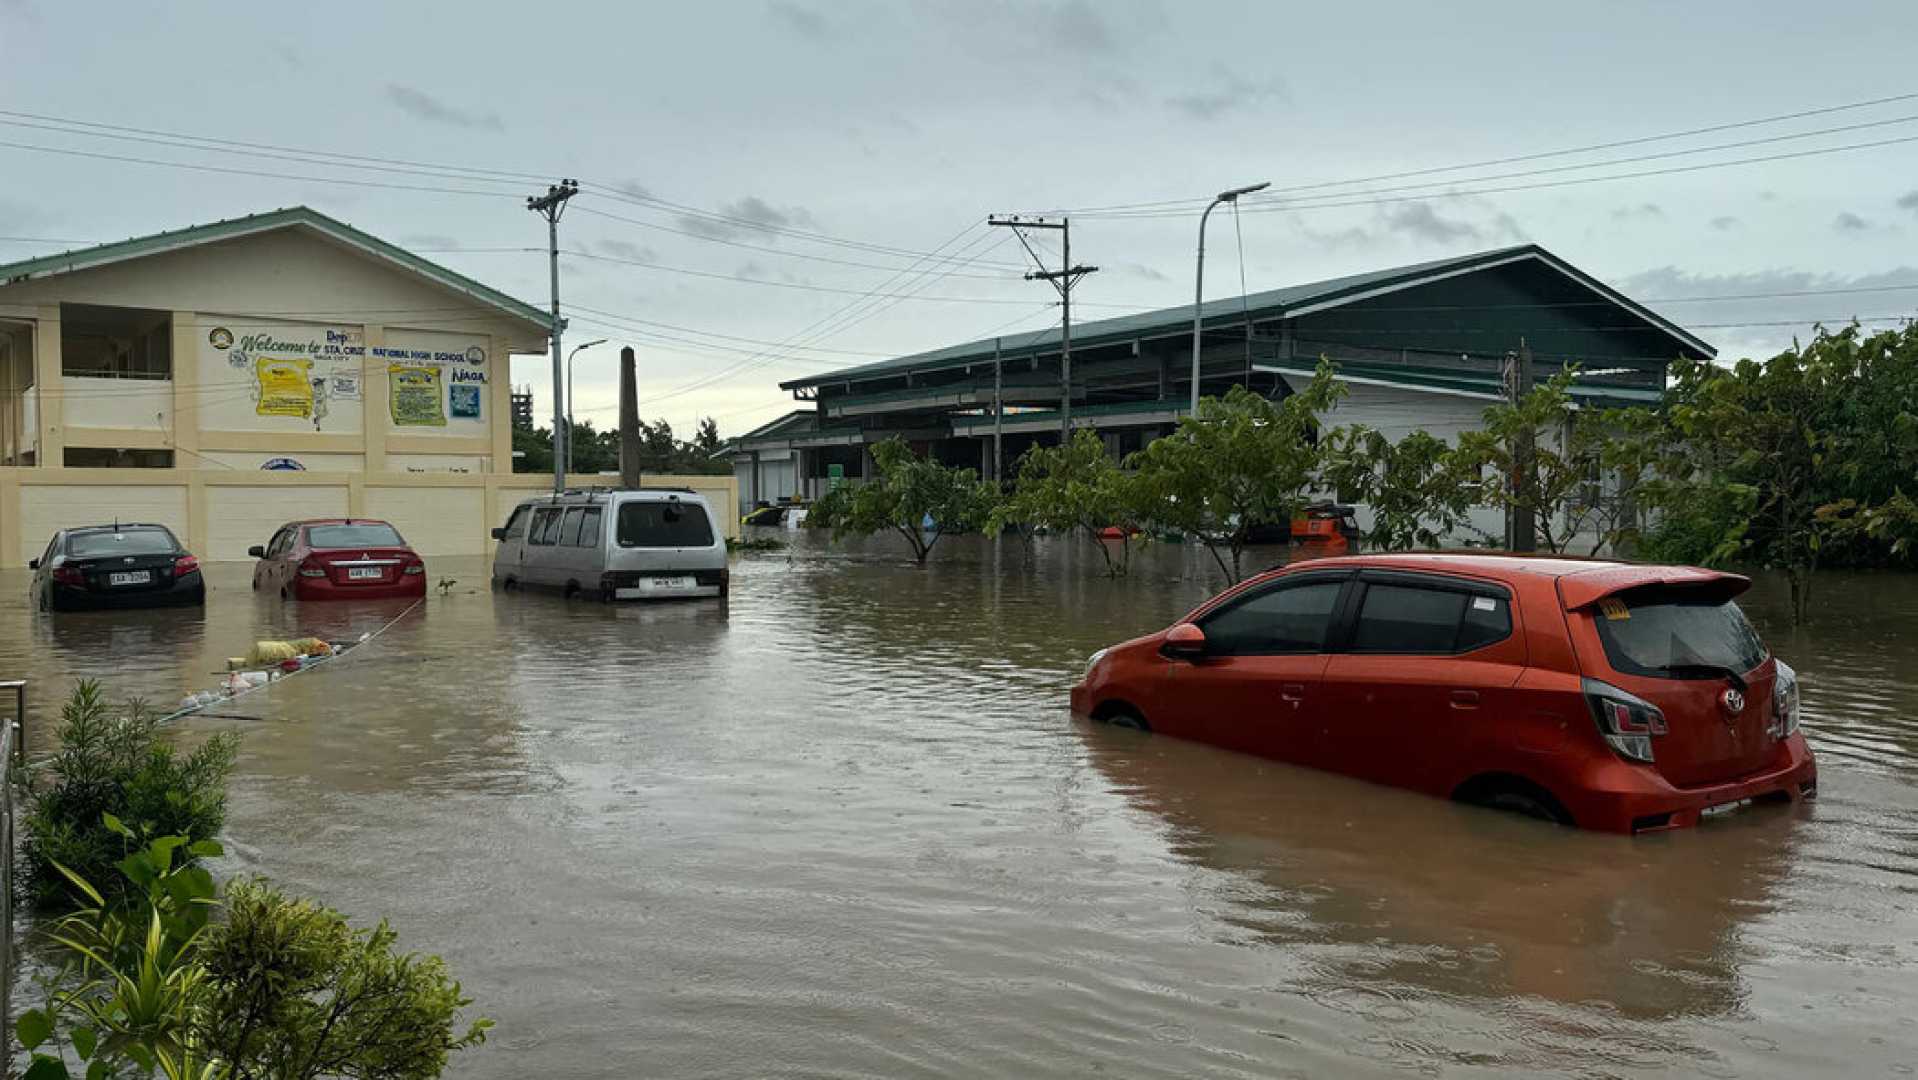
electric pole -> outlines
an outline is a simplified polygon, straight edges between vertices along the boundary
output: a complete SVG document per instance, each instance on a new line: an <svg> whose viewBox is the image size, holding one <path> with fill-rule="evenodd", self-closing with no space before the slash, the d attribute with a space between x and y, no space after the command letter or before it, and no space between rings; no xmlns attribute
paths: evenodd
<svg viewBox="0 0 1918 1080"><path fill-rule="evenodd" d="M550 336L553 373L553 412L554 494L558 495L564 491L567 465L566 451L570 441L570 431L566 430L561 337L565 322L560 313L559 262L557 227L567 201L578 192L577 180L563 179L559 184L550 186L545 196L529 196L526 201L527 208L544 216L549 226L549 248L551 295L551 327Z"/></svg>
<svg viewBox="0 0 1918 1080"><path fill-rule="evenodd" d="M1532 552L1538 548L1534 506L1519 505L1516 500L1524 498L1535 463L1534 440L1530 429L1517 433L1512 446L1513 466L1506 482L1515 501L1508 508L1506 518L1507 551ZM1521 405L1532 389L1532 355L1528 344L1521 338L1519 349L1506 356L1505 387L1509 401L1515 406Z"/></svg>
<svg viewBox="0 0 1918 1080"><path fill-rule="evenodd" d="M1070 441L1071 407L1071 336L1070 297L1072 288L1087 274L1097 271L1098 267L1072 264L1070 252L1069 218L1061 218L1055 221L1042 217L1024 217L1017 215L993 215L988 218L988 225L1012 228L1039 269L1024 275L1027 280L1044 280L1053 285L1061 295L1062 315L1062 345L1061 368L1062 387L1061 424L1061 446ZM1049 271L1022 231L1027 228L1059 231L1062 242L1061 269Z"/></svg>

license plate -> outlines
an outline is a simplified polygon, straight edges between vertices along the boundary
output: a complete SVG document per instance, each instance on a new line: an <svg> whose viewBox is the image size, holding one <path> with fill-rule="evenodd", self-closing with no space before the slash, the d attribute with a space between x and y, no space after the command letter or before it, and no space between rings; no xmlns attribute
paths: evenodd
<svg viewBox="0 0 1918 1080"><path fill-rule="evenodd" d="M670 590L692 588L695 584L695 578L688 576L675 576L671 577L654 577L644 581L642 587L657 590Z"/></svg>
<svg viewBox="0 0 1918 1080"><path fill-rule="evenodd" d="M1742 799L1707 807L1700 814L1701 819L1710 819L1722 817L1735 813L1741 809L1751 805L1751 799Z"/></svg>
<svg viewBox="0 0 1918 1080"><path fill-rule="evenodd" d="M147 584L151 582L151 572L146 570L137 571L113 572L109 574L109 586L115 586L142 584Z"/></svg>
<svg viewBox="0 0 1918 1080"><path fill-rule="evenodd" d="M383 577L383 570L378 567L348 567L348 580L376 580Z"/></svg>

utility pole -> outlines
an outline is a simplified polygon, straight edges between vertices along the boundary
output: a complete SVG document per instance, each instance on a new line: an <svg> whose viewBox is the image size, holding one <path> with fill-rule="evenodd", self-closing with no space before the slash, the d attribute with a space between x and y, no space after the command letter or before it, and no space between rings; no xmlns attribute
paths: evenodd
<svg viewBox="0 0 1918 1080"><path fill-rule="evenodd" d="M1532 389L1532 355L1526 340L1521 338L1518 352L1507 354L1507 370L1505 382L1509 400L1515 406L1519 406ZM1533 506L1512 505L1508 508L1506 526L1507 549L1516 552L1536 551L1536 532ZM1513 443L1513 469L1506 481L1513 496L1520 496L1530 481L1535 462L1532 433L1527 430L1519 432Z"/></svg>
<svg viewBox="0 0 1918 1080"><path fill-rule="evenodd" d="M1070 250L1069 217L1052 220L1042 217L1023 217L1019 215L993 215L988 218L988 225L1012 228L1039 269L1024 275L1027 280L1044 280L1053 285L1061 295L1062 315L1062 340L1061 373L1062 382L1061 431L1062 445L1070 441L1071 409L1071 336L1070 297L1072 288L1087 274L1097 271L1098 267L1072 264ZM1047 271L1042 260L1025 237L1023 230L1028 228L1059 231L1062 241L1061 269Z"/></svg>
<svg viewBox="0 0 1918 1080"><path fill-rule="evenodd" d="M1198 416L1201 378L1201 354L1204 284L1204 266L1206 226L1211 212L1222 203L1236 204L1239 197L1259 191L1269 186L1269 181L1220 192L1209 204L1201 217L1195 271L1195 302L1193 315L1191 375L1190 415L1196 420ZM1250 351L1250 325L1248 312L1246 331L1247 335L1248 367Z"/></svg>
<svg viewBox="0 0 1918 1080"><path fill-rule="evenodd" d="M622 488L635 489L641 486L640 447L640 425L637 401L635 349L627 345L620 351L620 410L619 415L620 453L619 462Z"/></svg>
<svg viewBox="0 0 1918 1080"><path fill-rule="evenodd" d="M996 337L994 347L994 383L993 404L994 418L992 450L992 476L995 482L1003 485L1002 432L1003 410L1002 385L1003 363L1001 345L1001 339Z"/></svg>
<svg viewBox="0 0 1918 1080"><path fill-rule="evenodd" d="M565 430L566 408L561 339L565 321L560 314L559 257L557 226L567 201L579 192L577 181L563 178L558 185L550 185L545 196L529 196L526 201L527 208L544 216L549 226L549 250L551 293L551 326L550 335L553 376L554 493L558 495L564 491L567 465L566 453L570 440L570 432Z"/></svg>

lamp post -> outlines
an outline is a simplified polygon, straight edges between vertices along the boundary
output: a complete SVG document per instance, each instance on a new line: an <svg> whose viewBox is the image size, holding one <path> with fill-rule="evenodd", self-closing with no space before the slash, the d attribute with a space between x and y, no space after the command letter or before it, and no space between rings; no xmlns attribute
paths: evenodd
<svg viewBox="0 0 1918 1080"><path fill-rule="evenodd" d="M1211 212L1220 204L1235 202L1240 196L1261 190L1269 186L1269 181L1229 190L1217 195L1202 214L1198 242L1194 313L1192 338L1191 415L1196 418L1199 404L1201 372L1200 368L1205 238L1205 228Z"/></svg>
<svg viewBox="0 0 1918 1080"><path fill-rule="evenodd" d="M576 346L568 353L566 367L566 420L565 463L567 472L572 472L574 459L573 450L573 359L579 351L604 343L608 339L597 339Z"/></svg>

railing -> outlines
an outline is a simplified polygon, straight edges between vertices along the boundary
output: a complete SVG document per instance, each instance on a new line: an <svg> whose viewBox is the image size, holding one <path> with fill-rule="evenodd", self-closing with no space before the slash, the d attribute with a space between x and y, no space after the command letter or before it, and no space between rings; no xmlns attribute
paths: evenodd
<svg viewBox="0 0 1918 1080"><path fill-rule="evenodd" d="M12 1054L13 1024L10 995L15 973L15 952L13 936L13 874L14 832L13 779L24 774L23 770L14 767L4 782L0 782L0 1028L5 1032L0 1037L0 1061L10 1061ZM16 767L24 764L26 684L24 680L0 681L0 691L10 690L14 692L15 715L12 721L0 726L0 762L10 761Z"/></svg>

